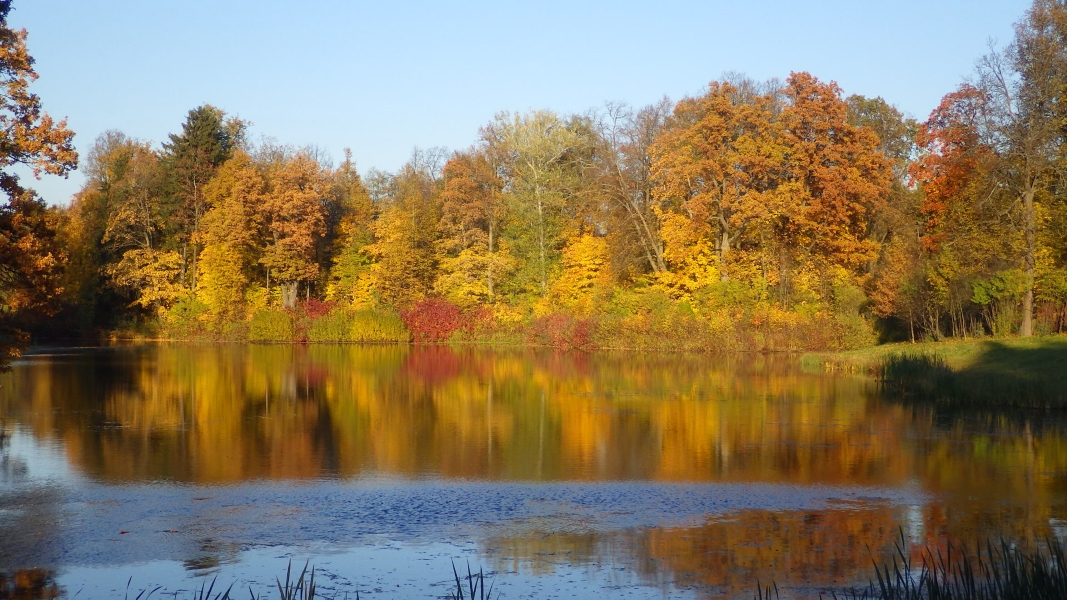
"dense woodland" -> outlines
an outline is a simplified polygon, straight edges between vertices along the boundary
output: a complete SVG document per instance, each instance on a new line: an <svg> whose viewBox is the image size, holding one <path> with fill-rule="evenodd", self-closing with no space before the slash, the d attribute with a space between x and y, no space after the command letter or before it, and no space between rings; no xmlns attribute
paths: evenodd
<svg viewBox="0 0 1067 600"><path fill-rule="evenodd" d="M501 113L480 129L477 143L462 151L417 150L398 172L358 171L348 155L335 165L320 150L250 141L248 124L208 104L191 110L179 130L159 145L112 131L100 136L80 160L87 182L66 208L48 208L8 174L0 182L8 198L0 212L0 318L10 341L26 330L40 336L141 336L180 339L276 341L468 341L562 346L724 350L828 349L862 346L881 340L1063 332L1067 302L1067 2L1035 0L1009 45L978 59L973 78L947 95L924 123L907 118L885 100L851 95L805 71L762 83L733 73L709 84L702 95L640 108L612 104L583 114ZM53 123L24 88L34 75L22 33L8 30L3 28L4 123L0 167L22 162L62 175L77 161L65 123Z"/></svg>

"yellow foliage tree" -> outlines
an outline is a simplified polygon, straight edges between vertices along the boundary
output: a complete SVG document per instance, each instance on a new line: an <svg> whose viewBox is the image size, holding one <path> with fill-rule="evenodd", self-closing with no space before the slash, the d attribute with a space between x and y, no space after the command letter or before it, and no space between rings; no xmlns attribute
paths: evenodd
<svg viewBox="0 0 1067 600"><path fill-rule="evenodd" d="M665 212L657 210L661 223L661 235L664 245L663 256L668 269L655 274L655 286L675 299L693 301L693 294L720 280L719 258L713 245L709 225L692 221L682 214L674 212Z"/></svg>
<svg viewBox="0 0 1067 600"><path fill-rule="evenodd" d="M598 300L602 300L610 294L612 283L609 248L606 239L586 233L575 238L564 248L562 259L563 270L561 275L552 285L550 297L559 305L578 315L586 315L592 313L597 305Z"/></svg>
<svg viewBox="0 0 1067 600"><path fill-rule="evenodd" d="M390 181L379 217L374 227L375 242L364 249L376 260L370 270L370 278L381 302L402 309L432 292L437 270L437 254L438 228L441 218L440 203L437 194L437 173L434 167L426 163L426 156L418 152Z"/></svg>
<svg viewBox="0 0 1067 600"><path fill-rule="evenodd" d="M255 263L257 233L263 226L259 209L264 201L265 181L262 173L247 154L238 152L224 164L205 190L205 196L210 209L203 219L202 240L205 247L200 257L199 276L196 289L198 298L208 306L211 319L218 323L228 320L240 320L244 318L245 297L252 279L250 271Z"/></svg>
<svg viewBox="0 0 1067 600"><path fill-rule="evenodd" d="M137 306L160 313L164 311L180 299L186 293L180 282L180 276L182 264L181 255L175 251L161 251L148 248L125 251L120 262L106 267L105 272L108 278L118 287L135 291L137 296L130 306Z"/></svg>

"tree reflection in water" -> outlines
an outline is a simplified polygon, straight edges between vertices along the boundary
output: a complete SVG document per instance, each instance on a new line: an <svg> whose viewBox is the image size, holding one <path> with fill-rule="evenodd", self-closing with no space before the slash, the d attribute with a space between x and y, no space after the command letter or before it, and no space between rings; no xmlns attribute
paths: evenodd
<svg viewBox="0 0 1067 600"><path fill-rule="evenodd" d="M648 579L736 592L750 588L756 577L798 587L814 581L829 585L865 578L874 554L890 551L901 526L915 545L993 537L1032 539L1056 533L1052 528L1067 518L1067 439L1063 426L997 417L948 419L931 411L879 400L872 382L860 377L803 372L790 357L647 356L623 353L594 354L391 346L207 346L161 345L64 356L34 357L6 376L0 391L0 414L42 438L58 440L74 470L104 484L166 482L202 485L331 480L353 481L379 477L457 481L544 483L660 482L908 490L930 499L912 506L872 499L798 511L774 506L705 515L702 522L606 530L511 528L506 534L488 529L479 547L499 563L545 573L555 565L613 561Z"/></svg>

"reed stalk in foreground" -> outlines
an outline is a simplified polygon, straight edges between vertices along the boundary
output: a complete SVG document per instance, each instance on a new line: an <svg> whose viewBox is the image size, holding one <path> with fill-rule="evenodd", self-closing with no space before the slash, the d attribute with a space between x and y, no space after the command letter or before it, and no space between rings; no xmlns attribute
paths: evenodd
<svg viewBox="0 0 1067 600"><path fill-rule="evenodd" d="M311 600L327 598L318 592L315 580L315 571L313 567L309 570L310 563L306 562L300 574L294 580L291 561L287 567L284 583L280 578L276 578L276 586L279 600ZM477 574L472 572L468 563L466 577L460 576L453 562L455 590L449 592L448 597L452 600L491 600L493 584L486 585L485 575L480 568ZM192 600L238 600L230 594L233 586L212 596L216 580L212 579L209 586L206 581L198 591L194 591ZM150 590L143 590L133 600L148 600L162 588L157 588ZM253 591L249 589L250 600L262 600ZM358 590L355 595L355 600L360 600ZM343 596L347 600L348 593Z"/></svg>
<svg viewBox="0 0 1067 600"><path fill-rule="evenodd" d="M891 564L875 565L876 581L871 581L867 588L844 592L840 597L847 600L1062 600L1067 597L1067 564L1063 547L1057 540L1045 539L1044 549L1039 547L1030 552L1002 540L998 546L987 540L984 551L979 543L972 556L964 544L949 543L944 551L925 548L920 555L921 566L915 571L902 536ZM832 592L832 598L839 596Z"/></svg>

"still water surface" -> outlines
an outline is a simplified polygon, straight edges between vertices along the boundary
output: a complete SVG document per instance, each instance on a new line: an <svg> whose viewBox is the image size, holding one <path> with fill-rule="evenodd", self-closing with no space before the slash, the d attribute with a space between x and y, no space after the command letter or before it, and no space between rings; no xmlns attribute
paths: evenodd
<svg viewBox="0 0 1067 600"><path fill-rule="evenodd" d="M499 598L591 597L599 592L626 598L753 597L756 581L775 581L787 596L810 597L827 588L866 583L873 559L889 555L901 533L914 545L1001 537L1021 540L1052 536L1067 540L1067 427L1046 417L950 416L879 400L872 381L859 376L805 372L790 357L647 356L385 346L150 346L44 352L26 357L0 378L0 575L36 566L53 571L68 597L114 597L156 587L187 594L212 578L266 595L289 561L315 564L322 591L371 598L439 597L448 594L453 564L490 571Z"/></svg>

